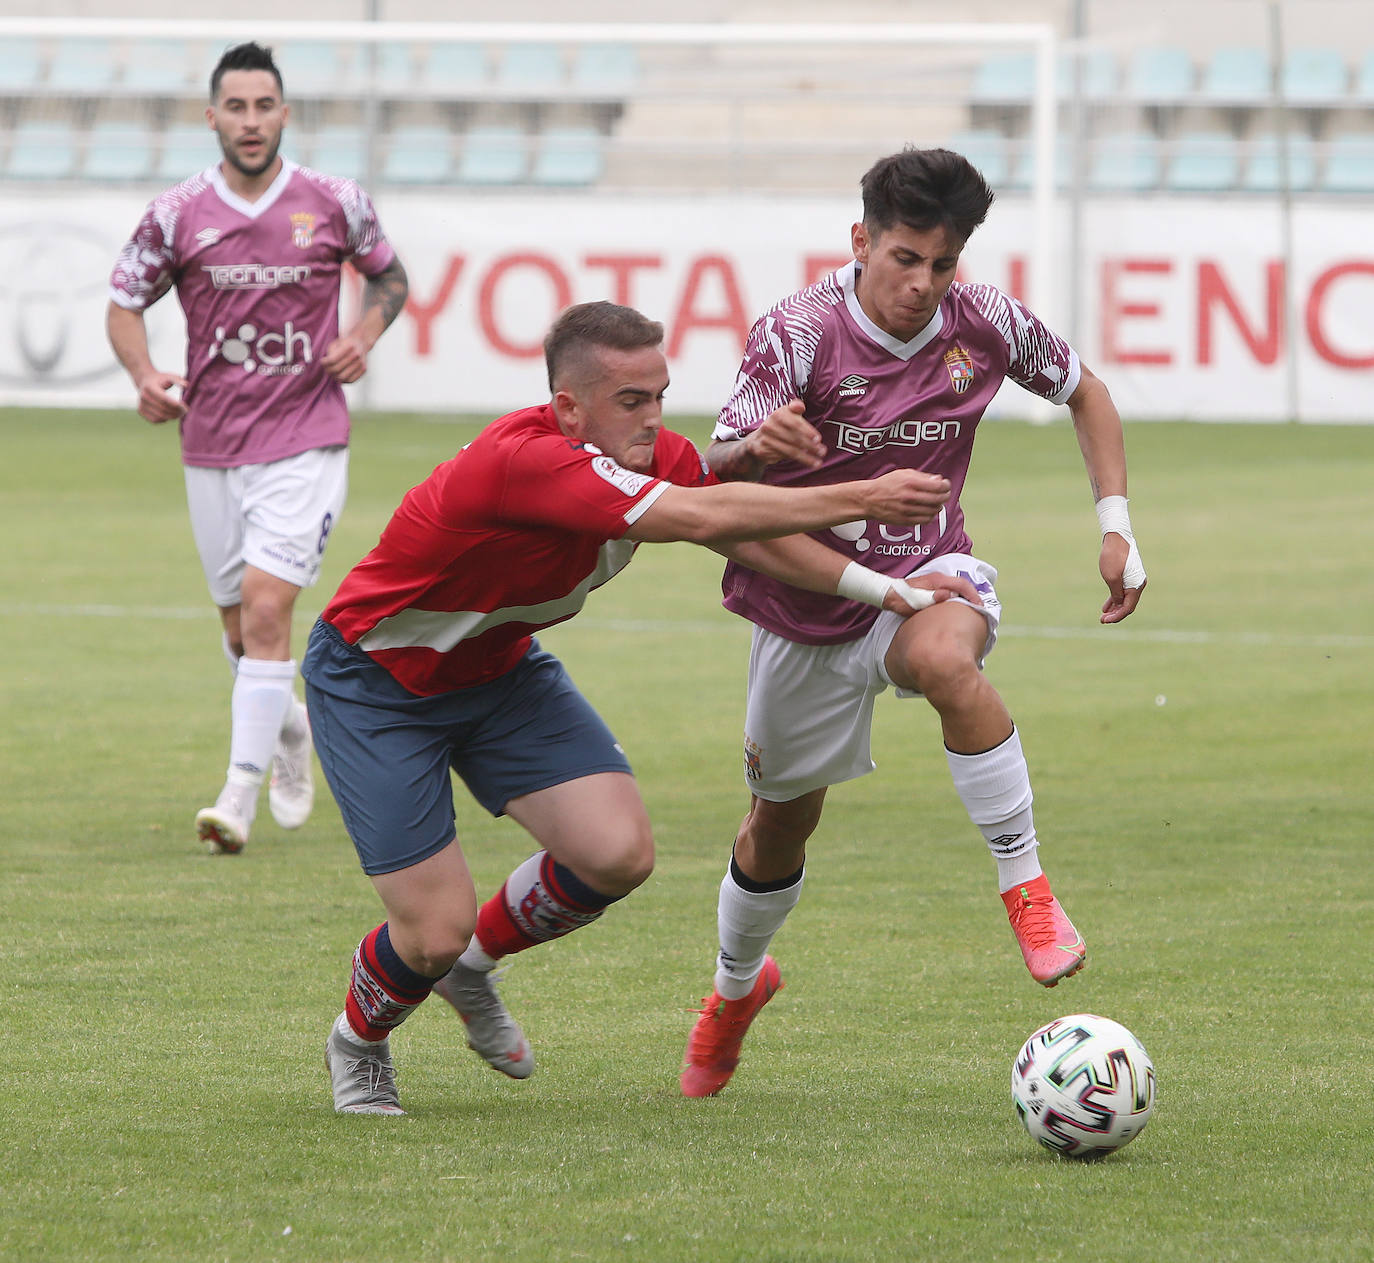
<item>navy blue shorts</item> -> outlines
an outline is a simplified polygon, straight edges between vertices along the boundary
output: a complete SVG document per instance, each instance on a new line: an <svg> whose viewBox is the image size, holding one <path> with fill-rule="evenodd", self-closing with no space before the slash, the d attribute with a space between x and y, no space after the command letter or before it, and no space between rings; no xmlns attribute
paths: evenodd
<svg viewBox="0 0 1374 1263"><path fill-rule="evenodd" d="M630 766L609 728L575 687L559 660L534 644L515 669L485 684L432 697L415 697L361 650L347 644L333 627L320 620L313 627L301 666L317 754L365 872L376 875L412 866L443 849L456 834L450 768L457 772L480 805L499 817L510 799L603 771L630 773Z"/></svg>

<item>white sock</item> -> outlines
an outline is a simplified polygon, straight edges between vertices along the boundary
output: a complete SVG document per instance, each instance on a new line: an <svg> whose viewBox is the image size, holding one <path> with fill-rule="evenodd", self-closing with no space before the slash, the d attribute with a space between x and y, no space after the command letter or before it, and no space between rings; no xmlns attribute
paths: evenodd
<svg viewBox="0 0 1374 1263"><path fill-rule="evenodd" d="M484 950L475 933L468 946L460 956L457 963L461 964L466 968L480 972L490 972L498 962Z"/></svg>
<svg viewBox="0 0 1374 1263"><path fill-rule="evenodd" d="M245 656L240 659L231 700L231 731L229 781L244 786L260 786L270 766L278 735L292 701L296 662L255 659Z"/></svg>
<svg viewBox="0 0 1374 1263"><path fill-rule="evenodd" d="M1036 850L1038 845L1032 811L1033 796L1028 770L1017 730L995 748L972 756L945 750L954 785L970 817L983 834L998 867L999 890L1004 892L1037 876L1042 872Z"/></svg>
<svg viewBox="0 0 1374 1263"><path fill-rule="evenodd" d="M720 945L714 984L719 995L726 1000L741 998L749 993L763 967L763 962L772 939L800 899L805 871L800 869L794 882L781 888L758 892L745 889L735 880L733 861L721 885L718 904L718 929Z"/></svg>
<svg viewBox="0 0 1374 1263"><path fill-rule="evenodd" d="M374 1048L387 1043L387 1039L376 1041L365 1040L355 1032L349 1023L346 1012L339 1015L335 1023L335 1029L342 1039L355 1046L363 1049Z"/></svg>

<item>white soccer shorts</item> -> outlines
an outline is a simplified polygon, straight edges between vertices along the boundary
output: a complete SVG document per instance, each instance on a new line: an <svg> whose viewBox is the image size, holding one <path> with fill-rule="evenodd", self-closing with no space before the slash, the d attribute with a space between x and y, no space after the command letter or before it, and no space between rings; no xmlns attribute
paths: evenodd
<svg viewBox="0 0 1374 1263"><path fill-rule="evenodd" d="M244 565L249 565L302 588L316 583L328 539L345 505L348 477L348 447L338 446L312 450L277 461L225 469L186 466L184 472L193 535L213 601L221 608L239 604Z"/></svg>
<svg viewBox="0 0 1374 1263"><path fill-rule="evenodd" d="M876 767L871 757L871 731L875 698L892 684L883 662L903 618L884 610L864 637L837 645L809 645L791 641L759 627L754 627L749 667L744 746L746 786L753 795L768 801L787 802L811 791L869 774ZM934 559L913 573L918 576L935 573L962 574L977 586L985 604L981 608L954 597L985 615L989 629L979 662L980 669L996 642L1001 610L994 586L998 572L989 564L965 554L948 554ZM920 696L915 690L896 689L898 698Z"/></svg>

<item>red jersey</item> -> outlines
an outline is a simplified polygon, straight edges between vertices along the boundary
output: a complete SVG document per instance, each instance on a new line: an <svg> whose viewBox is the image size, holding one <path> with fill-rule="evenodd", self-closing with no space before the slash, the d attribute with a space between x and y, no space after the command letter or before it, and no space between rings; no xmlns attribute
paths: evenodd
<svg viewBox="0 0 1374 1263"><path fill-rule="evenodd" d="M715 481L694 445L681 435L665 430L658 436L651 472L639 475L593 447L564 436L548 404L503 416L406 495L372 551L353 568L322 615L347 642L360 647L410 692L426 697L487 682L512 669L527 652L533 632L573 617L588 595L629 564L637 544L622 536L669 485L698 486Z"/></svg>

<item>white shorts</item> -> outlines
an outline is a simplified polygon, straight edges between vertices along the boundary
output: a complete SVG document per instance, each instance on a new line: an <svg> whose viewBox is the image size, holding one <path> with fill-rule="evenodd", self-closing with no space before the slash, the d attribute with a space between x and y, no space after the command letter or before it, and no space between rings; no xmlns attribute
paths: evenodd
<svg viewBox="0 0 1374 1263"><path fill-rule="evenodd" d="M242 575L246 564L303 588L316 583L328 538L345 504L348 476L348 447L338 446L311 450L278 461L224 469L185 466L184 475L193 534L213 601L222 608L239 604Z"/></svg>
<svg viewBox="0 0 1374 1263"><path fill-rule="evenodd" d="M829 646L797 643L755 626L749 666L744 746L746 786L755 797L784 803L811 791L861 776L875 770L870 751L874 699L891 684L883 661L904 618L884 610L863 638ZM989 630L978 664L980 668L996 643L1001 607L994 588L997 572L991 565L965 554L940 555L913 574L963 574L977 586L984 603L982 607L954 598L985 615ZM898 698L920 696L916 691L898 688Z"/></svg>

